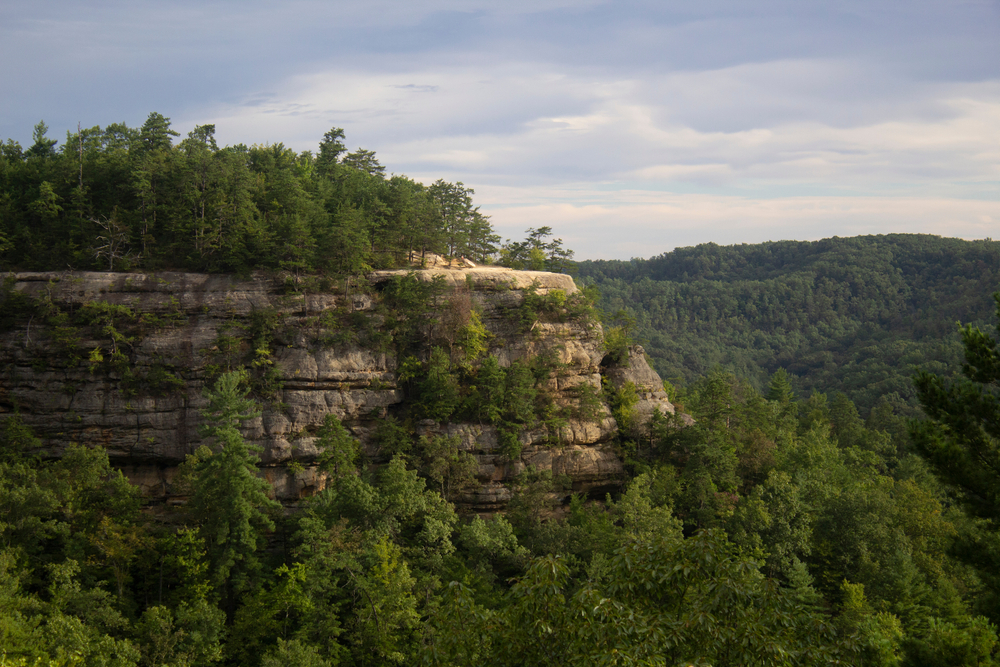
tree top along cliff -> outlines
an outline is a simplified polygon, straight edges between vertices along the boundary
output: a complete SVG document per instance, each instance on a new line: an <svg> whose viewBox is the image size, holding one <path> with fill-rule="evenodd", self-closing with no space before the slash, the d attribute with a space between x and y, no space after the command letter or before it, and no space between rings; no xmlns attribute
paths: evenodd
<svg viewBox="0 0 1000 667"><path fill-rule="evenodd" d="M282 144L218 147L214 125L199 125L177 144L168 118L154 112L138 130L119 123L69 133L64 144L48 138L44 122L35 127L34 144L26 150L11 139L0 146L0 266L24 270L78 269L83 270L177 270L240 273L261 269L352 274L405 265L414 254L434 253L467 258L477 264L501 261L513 267L563 271L571 254L547 227L529 230L526 241L502 243L488 219L472 202L473 188L439 179L428 187L402 175L388 175L371 150L346 151L343 129L335 128L325 134L317 153L293 151Z"/></svg>

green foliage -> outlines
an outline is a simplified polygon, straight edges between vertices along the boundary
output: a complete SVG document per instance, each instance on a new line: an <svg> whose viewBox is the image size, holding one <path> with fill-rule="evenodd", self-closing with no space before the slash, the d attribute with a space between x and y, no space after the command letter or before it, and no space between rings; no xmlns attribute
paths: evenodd
<svg viewBox="0 0 1000 667"><path fill-rule="evenodd" d="M764 483L755 487L750 495L741 499L728 521L731 539L749 553L764 560L764 571L770 576L790 580L800 559L809 556L811 552L811 539L813 534L812 517L800 487L793 483L790 474L778 471L771 471Z"/></svg>
<svg viewBox="0 0 1000 667"><path fill-rule="evenodd" d="M854 636L858 644L859 657L867 664L894 667L902 663L902 642L904 635L902 625L896 616L887 612L875 612L870 606L865 598L863 584L850 584L845 580L842 585L844 596L839 622L845 633ZM927 664L919 662L915 664Z"/></svg>
<svg viewBox="0 0 1000 667"><path fill-rule="evenodd" d="M456 519L453 507L436 492L428 491L424 480L413 470L408 470L404 459L397 455L383 468L365 478L352 476L347 477L336 487L329 488L317 495L311 504L311 511L329 527L346 518L349 526L387 536L399 541L408 556L437 563L455 550L450 535Z"/></svg>
<svg viewBox="0 0 1000 667"><path fill-rule="evenodd" d="M221 376L213 388L204 390L208 405L202 414L208 422L202 428L203 434L213 439L213 448L203 446L186 460L183 475L190 479L191 495L188 510L204 542L209 563L208 578L217 594L232 610L237 598L251 589L260 566L257 553L263 543L265 531L274 530L274 523L270 516L280 506L268 497L270 485L258 476L256 447L248 445L238 430L240 423L259 415L256 404L246 396L245 373L231 372Z"/></svg>
<svg viewBox="0 0 1000 667"><path fill-rule="evenodd" d="M462 525L459 531L459 541L462 547L470 553L474 562L480 562L484 559L494 562L503 561L519 561L527 556L527 550L519 544L511 524L502 515L495 515L488 520L481 519L477 514L472 521Z"/></svg>
<svg viewBox="0 0 1000 667"><path fill-rule="evenodd" d="M607 360L610 364L619 365L623 364L628 361L629 352L629 348L632 342L626 329L622 327L610 327L605 330L603 345Z"/></svg>
<svg viewBox="0 0 1000 667"><path fill-rule="evenodd" d="M235 371L222 375L211 389L207 388L203 392L208 404L201 414L207 421L201 428L202 436L218 437L221 432L228 429L236 429L244 422L260 415L260 409L256 402L249 398L247 389L248 377L245 371Z"/></svg>
<svg viewBox="0 0 1000 667"><path fill-rule="evenodd" d="M461 350L462 359L461 364L464 369L469 370L472 364L482 357L488 350L488 341L490 334L483 324L479 313L474 309L469 312L468 321L460 326L457 332L456 346Z"/></svg>
<svg viewBox="0 0 1000 667"><path fill-rule="evenodd" d="M506 368L501 367L496 357L490 354L482 363L472 380L468 400L468 409L472 417L497 427L500 450L504 456L512 460L519 457L521 446L519 437L520 431L533 427L540 416L537 409L538 392L535 378L530 368L519 360Z"/></svg>
<svg viewBox="0 0 1000 667"><path fill-rule="evenodd" d="M200 601L192 605L181 603L175 612L164 606L151 606L145 610L135 626L136 639L142 653L142 664L151 666L164 665L174 665L181 667L209 665L219 661L222 657L222 647L224 614L204 601Z"/></svg>
<svg viewBox="0 0 1000 667"><path fill-rule="evenodd" d="M329 474L335 481L349 474L353 474L360 454L360 448L358 442L354 439L336 416L329 414L324 419L323 425L317 433L316 447L321 451L318 461L320 469Z"/></svg>
<svg viewBox="0 0 1000 667"><path fill-rule="evenodd" d="M997 628L982 617L976 617L965 627L957 626L953 623L937 618L931 618L924 638L911 638L907 645L905 665L933 667L987 665L996 665Z"/></svg>
<svg viewBox="0 0 1000 667"><path fill-rule="evenodd" d="M1000 241L967 241L923 235L893 234L806 242L787 241L725 247L711 244L678 249L647 260L579 262L580 284L595 284L601 291L600 307L606 314L626 309L637 319L633 336L642 343L660 376L689 385L718 365L764 390L772 373L783 367L797 394L842 391L850 397L864 415L884 396L894 395L913 413L918 401L910 377L916 365L940 375L961 360L961 345L946 338L956 320L982 326L991 316L980 295L994 292L1000 282Z"/></svg>
<svg viewBox="0 0 1000 667"><path fill-rule="evenodd" d="M913 423L912 430L913 441L944 481L960 489L963 502L977 515L995 521L1000 521L1000 407L1000 394L996 386L1000 379L1000 353L997 340L979 329L967 324L961 331L966 361L962 368L963 378L952 382L928 372L920 372L915 379L923 407L931 420ZM1000 321L1000 292L994 296L997 304L997 316Z"/></svg>
<svg viewBox="0 0 1000 667"><path fill-rule="evenodd" d="M704 533L686 540L660 539L630 543L621 548L574 593L569 587L570 570L564 559L554 557L539 558L510 590L510 603L501 614L500 642L505 648L494 657L495 664L542 665L564 660L573 664L785 664L833 664L850 653L836 641L835 632L818 617L792 604L787 597L760 577L752 563L736 559L718 534Z"/></svg>
<svg viewBox="0 0 1000 667"><path fill-rule="evenodd" d="M462 491L473 486L475 482L475 476L479 468L478 461L469 453L460 449L461 442L459 436L421 436L418 444L426 474L429 478L437 483L444 498L449 499L453 493Z"/></svg>
<svg viewBox="0 0 1000 667"><path fill-rule="evenodd" d="M902 440L890 411L863 422L849 399L816 394L800 402L780 391L770 401L730 374L719 371L683 390L696 425L660 415L638 429L650 445L634 452L634 476L617 495L595 502L549 471L524 474L505 515L460 522L447 498L476 468L455 437L427 434L415 442L410 421L380 420L372 439L386 465L355 470L359 447L342 423L330 416L316 435L321 464L335 480L280 523L256 469L256 458L237 430L258 413L243 373L225 373L206 394L206 446L186 463L191 498L172 524L151 534L138 515L138 496L97 451L76 449L60 461L42 463L24 458L39 445L15 415L5 419L0 464L0 634L13 659L60 661L77 654L90 665L334 664L658 664L992 664L996 631L972 609L984 584L950 554L964 533L988 545L993 534L958 514ZM472 371L453 370L465 411L514 435L543 421L535 385L557 370L545 361L503 368L489 355ZM413 381L421 379L424 363L415 361Z"/></svg>
<svg viewBox="0 0 1000 667"><path fill-rule="evenodd" d="M386 282L380 283L382 312L385 318L384 327L390 334L399 357L419 352L428 341L440 315L438 300L445 291L444 283L440 276L430 281L424 281L411 273L404 276L395 276Z"/></svg>
<svg viewBox="0 0 1000 667"><path fill-rule="evenodd" d="M470 589L457 580L448 584L441 603L430 616L424 628L425 639L420 651L422 663L436 667L450 667L456 665L470 665L489 664L495 657L493 643L494 613L476 602Z"/></svg>
<svg viewBox="0 0 1000 667"><path fill-rule="evenodd" d="M108 461L105 451L70 446L61 460L44 462L25 457L36 442L14 416L4 423L5 456L0 461L0 601L0 641L8 655L32 663L133 666L139 661L139 650L123 635L129 623L121 611L129 606L128 588L136 559L145 551L147 538L139 514L139 494Z"/></svg>
<svg viewBox="0 0 1000 667"><path fill-rule="evenodd" d="M274 337L282 322L283 315L272 308L265 309L253 309L250 314L246 335L252 357L249 361L250 385L255 394L263 398L276 398L283 387L282 379L274 361Z"/></svg>
<svg viewBox="0 0 1000 667"><path fill-rule="evenodd" d="M967 325L960 330L965 352L965 363L962 367L962 377L952 381L925 371L918 373L914 381L929 420L911 422L910 429L912 440L942 482L948 485L968 512L984 521L984 527L994 535L1000 534L1000 426L1000 393L997 386L1000 379L1000 357L997 340L978 328ZM995 540L965 533L960 553L980 571L993 599L990 612L994 621L999 615L995 600L1000 594L1000 581L997 576L1000 554ZM1000 294L995 294L998 320L1000 318Z"/></svg>
<svg viewBox="0 0 1000 667"><path fill-rule="evenodd" d="M263 656L261 663L262 667L331 667L333 663L323 658L316 646L297 639L286 641L281 638L277 638L277 645Z"/></svg>
<svg viewBox="0 0 1000 667"><path fill-rule="evenodd" d="M565 322L572 320L596 320L589 293L577 292L569 296L561 289L548 289L543 293L537 279L523 291L522 301L511 316L519 322L523 332L528 333L534 330L538 322L545 321Z"/></svg>
<svg viewBox="0 0 1000 667"><path fill-rule="evenodd" d="M573 267L572 259L574 251L563 248L563 239L555 239L547 240L552 234L552 229L546 225L537 229L531 228L527 230L527 238L521 242L514 242L509 240L500 248L500 264L516 269L523 270L546 271L561 273L569 272Z"/></svg>
<svg viewBox="0 0 1000 667"><path fill-rule="evenodd" d="M398 454L407 454L413 446L413 435L391 415L383 419L379 419L376 424L372 439L373 443L377 448L377 454L390 459Z"/></svg>
<svg viewBox="0 0 1000 667"><path fill-rule="evenodd" d="M452 372L450 357L446 351L439 347L434 347L425 366L423 379L416 383L417 396L414 402L414 410L419 417L444 422L460 405L460 387L458 379Z"/></svg>
<svg viewBox="0 0 1000 667"><path fill-rule="evenodd" d="M388 177L372 150L346 151L343 129L333 127L320 141L317 154L295 152L281 144L219 147L215 139L216 125L198 125L178 144L169 118L153 112L140 129L116 123L72 133L58 151L43 122L36 126L34 144L25 151L13 142L5 143L0 161L0 197L5 215L0 216L0 263L27 270L72 266L84 269L113 270L128 267L240 273L263 269L288 271L298 276L319 270L351 275L402 265L429 252L489 263L496 257L499 240L490 223L472 202L473 189L440 180L428 187L401 175ZM559 249L549 253L553 259L572 256L557 243L542 244Z"/></svg>
<svg viewBox="0 0 1000 667"><path fill-rule="evenodd" d="M635 384L628 380L619 387L614 386L611 382L603 378L604 393L612 412L612 416L616 419L620 433L625 436L634 435L639 426L639 417L636 407L639 401L639 397Z"/></svg>

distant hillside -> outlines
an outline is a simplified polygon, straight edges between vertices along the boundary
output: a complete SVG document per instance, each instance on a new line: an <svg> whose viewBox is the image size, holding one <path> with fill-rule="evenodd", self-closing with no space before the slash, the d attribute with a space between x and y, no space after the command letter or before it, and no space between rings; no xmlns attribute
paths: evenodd
<svg viewBox="0 0 1000 667"><path fill-rule="evenodd" d="M708 244L674 250L648 260L579 262L580 285L595 284L602 290L601 307L611 315L621 310L635 318L634 337L644 344L661 376L687 383L718 365L764 387L770 374L782 367L793 375L798 391L846 392L864 411L885 395L896 404L914 404L910 376L915 365L945 374L962 360L956 322L988 327L994 321L991 294L1000 289L1000 241L966 241L927 235L894 234L802 242L787 241L731 246Z"/></svg>

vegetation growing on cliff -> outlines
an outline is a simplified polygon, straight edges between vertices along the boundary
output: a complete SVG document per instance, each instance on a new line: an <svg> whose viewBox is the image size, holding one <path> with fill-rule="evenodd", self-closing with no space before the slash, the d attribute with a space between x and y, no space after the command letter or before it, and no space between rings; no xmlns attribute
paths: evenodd
<svg viewBox="0 0 1000 667"><path fill-rule="evenodd" d="M331 419L320 436L333 481L294 516L266 515L267 501L251 487L198 482L214 500L177 509L168 524L144 520L136 493L109 465L102 450L73 449L59 461L31 459L37 444L14 415L5 419L0 449L0 544L0 633L11 665L40 658L57 664L312 665L550 665L555 659L583 664L996 665L995 580L961 549L997 540L995 527L963 512L912 446L905 421L884 402L864 421L846 395L795 397L784 374L776 373L765 396L732 374L716 371L677 391L696 424L680 430L661 417L635 426L631 478L619 497L600 500L574 496L564 509L550 504L556 479L527 475L506 516L461 521L443 493L460 476L461 458L448 438L423 438L413 459L402 446L384 466L363 466L358 475L344 472L358 456L349 434ZM210 393L215 441L239 455L236 471L254 467L233 425L254 413L238 373L230 373ZM221 460L222 452L205 451L190 460L195 479ZM231 542L218 537L232 515L249 538ZM503 410L484 388L483 416ZM241 569L236 579L218 576L224 567ZM390 421L382 437L390 444L394 427Z"/></svg>

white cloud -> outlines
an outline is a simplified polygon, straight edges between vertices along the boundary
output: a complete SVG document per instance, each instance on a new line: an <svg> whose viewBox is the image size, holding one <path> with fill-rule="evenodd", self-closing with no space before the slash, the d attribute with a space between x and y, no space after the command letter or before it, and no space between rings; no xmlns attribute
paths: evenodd
<svg viewBox="0 0 1000 667"><path fill-rule="evenodd" d="M681 247L712 241L722 244L757 243L772 240L816 240L834 235L845 236L887 233L923 233L970 239L996 237L1000 215L1000 202L918 197L796 197L763 199L729 196L660 194L648 192L592 193L590 199L577 191L524 191L512 193L502 188L482 188L478 193L488 211L491 202L517 199L527 202L524 206L492 208L492 221L504 238L521 239L528 227L550 226L567 247L575 250L579 259L649 257Z"/></svg>
<svg viewBox="0 0 1000 667"><path fill-rule="evenodd" d="M1000 210L1000 143L983 139L1000 136L1000 82L909 84L907 95L881 108L854 115L854 123L812 110L830 102L829 91L821 87L791 104L782 85L773 90L763 83L792 70L802 82L832 72L847 79L852 63L763 63L719 73L671 73L643 79L616 78L585 69L559 69L536 63L507 61L488 66L413 67L403 71L324 71L296 77L273 95L220 109L213 116L222 138L264 136L258 141L283 141L299 148L312 148L328 127L345 126L349 145L375 149L389 169L428 182L438 179L460 180L477 189L477 200L505 237L520 238L526 228L548 225L584 258L645 256L708 240L725 243L891 232L923 232L977 239L994 234ZM753 116L740 120L740 98L732 94L733 83L750 70L751 104L793 107L785 119L757 125ZM713 123L689 123L712 98L726 107L728 131L712 127Z"/></svg>
<svg viewBox="0 0 1000 667"><path fill-rule="evenodd" d="M201 113L218 123L222 140L260 136L256 141L279 141L304 149L315 146L325 130L335 125L347 128L348 143L376 150L391 169L416 175L431 173L449 178L483 182L646 181L662 187L686 183L709 187L746 187L802 185L876 194L885 187L922 189L930 185L946 195L949 182L997 184L1000 144L982 138L1000 136L1000 81L955 85L927 84L915 97L912 110L898 109L849 126L824 122L804 111L790 121L759 127L748 120L735 130L699 129L683 121L698 110L683 108L680 101L656 107L646 89L656 86L664 97L690 79L687 75L639 80L600 78L587 71L558 71L533 63L506 62L490 67L453 67L392 73L331 71L297 77L271 97ZM715 96L703 88L698 97L719 97L738 115L738 103L727 96L728 75ZM764 88L757 92L760 106L784 95ZM808 63L796 63L796 70L807 71ZM817 76L829 65L818 63ZM939 112L929 115L923 110L933 107Z"/></svg>
<svg viewBox="0 0 1000 667"><path fill-rule="evenodd" d="M985 237L1000 218L1000 76L997 71L1000 18L993 3L854 1L806 4L790 0L646 2L558 0L380 0L260 2L181 0L150 4L100 0L84 4L61 1L0 10L0 55L9 66L0 74L0 137L16 120L23 140L39 117L48 120L54 137L75 126L124 120L139 125L151 109L169 115L182 133L201 123L216 123L220 143L284 143L298 149L313 149L331 126L345 127L349 147L374 149L389 170L424 180L460 180L478 190L479 202L508 236L519 236L527 226L550 225L587 256L648 255L682 243L787 239L897 230Z"/></svg>

